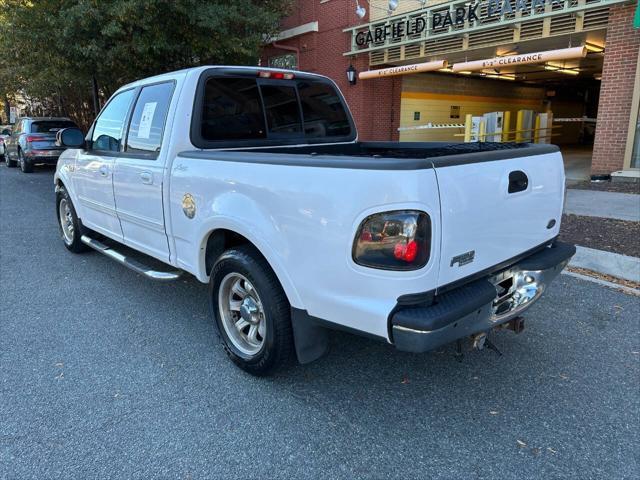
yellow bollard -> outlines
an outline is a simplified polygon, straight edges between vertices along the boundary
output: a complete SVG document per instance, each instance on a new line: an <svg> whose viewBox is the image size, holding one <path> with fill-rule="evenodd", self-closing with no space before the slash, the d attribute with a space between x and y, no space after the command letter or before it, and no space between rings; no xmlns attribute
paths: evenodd
<svg viewBox="0 0 640 480"><path fill-rule="evenodd" d="M524 139L522 134L524 119L524 111L520 109L517 113L516 128L516 132L515 139L516 143L521 143Z"/></svg>
<svg viewBox="0 0 640 480"><path fill-rule="evenodd" d="M541 123L539 114L538 116L537 114L535 119L534 134L534 143L539 143L540 137L540 123Z"/></svg>
<svg viewBox="0 0 640 480"><path fill-rule="evenodd" d="M510 111L505 111L504 114L503 125L502 142L507 142L509 141L510 129Z"/></svg>
<svg viewBox="0 0 640 480"><path fill-rule="evenodd" d="M467 114L465 117L465 127L464 138L464 142L470 142L471 140L472 128L472 114Z"/></svg>
<svg viewBox="0 0 640 480"><path fill-rule="evenodd" d="M480 120L479 126L478 141L480 142L484 142L486 139L486 134L485 136L486 128L485 122L483 119L481 122Z"/></svg>

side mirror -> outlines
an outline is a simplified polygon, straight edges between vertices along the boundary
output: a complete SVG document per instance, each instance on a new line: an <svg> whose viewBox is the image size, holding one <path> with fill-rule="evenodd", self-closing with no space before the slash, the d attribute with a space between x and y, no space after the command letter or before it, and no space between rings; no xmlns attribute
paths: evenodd
<svg viewBox="0 0 640 480"><path fill-rule="evenodd" d="M56 145L59 146L69 148L80 148L84 147L85 143L85 139L83 134L81 130L72 126L71 128L66 128L61 130L56 133Z"/></svg>

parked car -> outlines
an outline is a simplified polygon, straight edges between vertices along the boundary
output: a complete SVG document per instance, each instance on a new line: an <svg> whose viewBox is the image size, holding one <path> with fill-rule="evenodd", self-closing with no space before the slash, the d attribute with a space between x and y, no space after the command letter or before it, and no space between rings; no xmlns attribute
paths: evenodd
<svg viewBox="0 0 640 480"><path fill-rule="evenodd" d="M10 135L5 141L5 154L8 167L14 167L18 165L24 173L32 173L34 165L39 164L55 165L64 148L55 144L56 134L59 130L66 128L77 128L76 124L68 118L40 117L24 117L17 121Z"/></svg>
<svg viewBox="0 0 640 480"><path fill-rule="evenodd" d="M330 79L314 74L260 68L200 67L142 80L120 88L106 104L85 139L76 128L59 132L59 144L69 148L61 156L55 173L56 211L65 248L76 254L90 247L153 280L176 280L184 271L209 284L209 299L222 344L233 362L252 374L262 375L285 363L293 350L302 364L317 359L328 349L327 329L342 329L387 342L404 351L425 352L452 341L468 338L480 349L494 327L522 331L521 314L536 301L576 252L573 246L557 241L564 200L564 168L559 148L549 145L486 143L430 143L358 142L354 123L340 91ZM146 256L123 253L122 244ZM151 267L151 258L164 262L165 268Z"/></svg>
<svg viewBox="0 0 640 480"><path fill-rule="evenodd" d="M4 125L0 126L0 161L5 161L5 139L11 135L11 126L7 125Z"/></svg>

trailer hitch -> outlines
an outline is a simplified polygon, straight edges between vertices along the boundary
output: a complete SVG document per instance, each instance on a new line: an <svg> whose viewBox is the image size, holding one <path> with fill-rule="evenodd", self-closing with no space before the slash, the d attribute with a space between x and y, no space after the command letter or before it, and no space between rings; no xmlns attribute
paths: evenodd
<svg viewBox="0 0 640 480"><path fill-rule="evenodd" d="M486 346L486 348L495 352L498 356L502 356L502 354L495 344L488 338L487 332L481 332L472 336L472 345L474 349L481 350Z"/></svg>

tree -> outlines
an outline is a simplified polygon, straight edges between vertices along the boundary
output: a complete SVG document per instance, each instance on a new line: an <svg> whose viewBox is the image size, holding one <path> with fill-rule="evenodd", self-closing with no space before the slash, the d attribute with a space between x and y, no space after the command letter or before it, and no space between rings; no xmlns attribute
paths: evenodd
<svg viewBox="0 0 640 480"><path fill-rule="evenodd" d="M93 112L91 97L93 78L97 83L102 102L121 85L147 76L203 64L255 64L264 38L277 32L280 19L288 13L290 0L119 0L0 0L0 50L6 63L0 66L0 96L21 91L55 113L67 114L86 127L90 123Z"/></svg>

